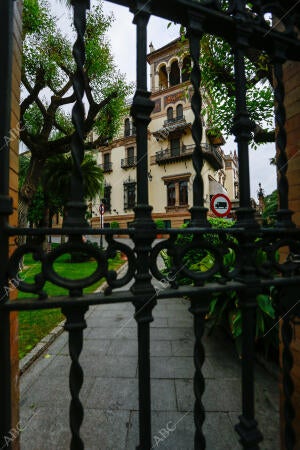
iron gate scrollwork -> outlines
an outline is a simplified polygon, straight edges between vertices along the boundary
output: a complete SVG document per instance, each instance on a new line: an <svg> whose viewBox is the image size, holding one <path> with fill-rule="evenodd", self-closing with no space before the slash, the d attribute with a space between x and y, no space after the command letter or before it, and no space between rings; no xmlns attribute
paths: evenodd
<svg viewBox="0 0 300 450"><path fill-rule="evenodd" d="M299 22L299 6L274 0L270 2L237 0L223 2L216 0L116 0L111 2L130 8L137 31L137 85L131 111L136 127L137 157L137 203L133 227L125 230L90 229L84 218L86 206L83 201L82 178L80 166L83 156L84 83L83 76L85 57L84 32L89 0L71 0L77 37L73 51L76 67L74 78L75 103L71 117L76 131L72 144L72 154L75 166L68 212L62 230L38 229L25 229L8 226L8 216L13 212L8 188L9 160L9 148L4 136L9 135L13 13L12 0L2 0L0 8L0 54L2 62L0 69L0 89L2 97L0 108L0 207L0 296L1 300L0 347L1 376L0 391L1 412L0 435L5 436L11 428L9 328L9 311L60 307L66 317L65 329L69 332L69 348L71 360L70 379L71 402L70 407L71 449L84 449L84 444L80 436L80 428L83 418L83 409L79 396L83 380L83 373L79 360L83 342L83 330L86 326L84 315L90 305L123 302L132 302L135 306L138 335L139 386L139 449L147 450L151 448L150 345L150 324L153 319L152 311L158 301L171 297L189 296L191 300L190 312L194 315L195 345L194 355L195 367L194 387L195 395L195 449L206 449L202 426L205 419L205 407L202 402L204 383L202 367L205 357L202 341L205 316L213 293L237 290L242 311L243 328L242 391L242 414L236 427L243 449L258 449L262 436L254 414L254 325L257 294L267 287L276 286L278 293L278 313L284 317L282 330L283 346L283 382L285 397L285 447L290 450L295 449L295 435L292 424L295 413L292 403L293 385L290 373L293 365L290 348L291 336L291 318L300 315L300 309L294 294L300 285L299 261L293 255L300 255L300 234L292 220L292 213L288 208L288 188L283 74L282 67L285 61L300 59ZM195 116L192 131L195 147L192 159L196 175L194 180L190 227L184 229L166 229L162 232L170 237L153 246L156 230L148 203L147 164L147 129L154 104L147 89L147 64L146 60L147 26L151 14L182 24L187 29L192 62L191 83L193 87L192 108ZM201 173L204 157L201 146L202 126L200 118L202 103L201 99L200 39L205 32L223 38L231 45L234 56L236 111L232 131L236 138L239 162L240 200L236 226L226 230L213 229L209 225L203 199L203 181ZM279 207L276 225L272 228L264 229L255 221L254 212L250 205L250 191L248 146L254 128L246 104L245 51L251 47L265 51L272 59L274 66L277 135ZM60 255L77 251L83 252L97 261L97 269L88 277L77 280L65 279L55 272L54 263ZM32 284L20 280L18 290L38 294L38 298L10 301L5 288L9 280L17 280L20 262L26 253L32 253L42 268ZM206 272L195 272L185 265L185 257L192 247L212 253L214 262L212 268ZM170 286L160 292L156 292L151 282L152 276L161 281L163 277L156 262L161 248L167 249L174 262L169 274ZM108 270L108 259L119 250L126 254L128 261L127 273L118 280L116 272ZM49 232L69 236L69 242L49 253L43 252L42 241ZM96 249L80 239L83 234L104 235L108 249ZM33 237L31 244L20 245L9 259L8 254L8 238L20 236ZM45 288L46 280L69 290L69 296L48 298ZM106 279L108 287L104 293L83 294L83 288L102 278ZM134 243L134 249L113 239L115 234L129 235ZM278 262L276 254L282 247L289 247L291 257L283 262ZM179 247L174 245L179 234L192 236L192 242ZM274 27L265 19L267 12L282 19L280 28ZM234 267L229 269L225 264L223 256L229 251L234 252ZM179 287L176 281L182 275L190 279L191 285ZM114 291L133 279L134 283L130 291ZM207 236L218 236L221 245L216 246L208 242ZM258 262L257 254L263 251L265 255L264 262Z"/></svg>

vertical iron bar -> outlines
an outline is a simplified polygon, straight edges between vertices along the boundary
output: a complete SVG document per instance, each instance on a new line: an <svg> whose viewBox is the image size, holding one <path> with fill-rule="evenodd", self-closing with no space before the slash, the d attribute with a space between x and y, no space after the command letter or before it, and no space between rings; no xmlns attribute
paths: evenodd
<svg viewBox="0 0 300 450"><path fill-rule="evenodd" d="M236 18L241 21L237 29L237 33L234 51L235 90L236 110L232 131L236 138L238 149L240 196L240 205L237 211L237 225L245 227L245 235L240 237L240 245L242 254L241 271L239 277L241 281L247 285L247 289L239 298L242 314L242 414L239 418L240 422L235 428L240 436L240 441L245 450L258 450L262 437L254 417L254 343L255 337L256 297L259 292L258 281L254 265L255 257L255 251L254 238L248 236L248 229L255 229L259 227L254 217L255 211L251 208L250 191L249 152L249 145L255 125L251 120L247 107L246 98L247 88L245 68L245 49L249 47L249 40L250 24L248 24L248 15L245 8L245 0L236 3Z"/></svg>
<svg viewBox="0 0 300 450"><path fill-rule="evenodd" d="M156 300L150 298L142 307L139 301L136 305L136 312L135 317L138 324L138 350L139 400L139 444L136 448L139 450L149 450L152 448L151 405L151 390L150 367L150 322L153 321L152 312L152 308L156 305Z"/></svg>
<svg viewBox="0 0 300 450"><path fill-rule="evenodd" d="M70 450L84 450L84 444L80 436L80 428L83 420L84 412L83 407L79 398L79 394L83 383L84 374L79 362L79 358L83 345L83 331L86 327L86 322L84 316L85 313L88 309L88 307L79 307L75 308L68 307L62 308L62 312L66 317L64 329L69 332L69 352L71 359L71 365L69 377L69 384L71 396L71 400L69 412L70 427L72 436L70 446Z"/></svg>
<svg viewBox="0 0 300 450"><path fill-rule="evenodd" d="M202 367L205 360L205 351L202 342L205 326L205 318L207 311L207 307L203 305L201 299L191 298L191 306L189 310L194 316L194 331L195 335L194 356L195 373L194 378L194 391L195 395L194 416L195 429L194 444L194 450L205 450L206 446L206 441L202 429L205 418L205 410L202 402L202 398L205 388L205 381L202 372Z"/></svg>
<svg viewBox="0 0 300 450"><path fill-rule="evenodd" d="M136 170L137 182L137 205L148 205L148 153L148 143L147 128L150 121L150 115L155 104L150 99L151 93L147 91L147 26L150 15L147 8L147 4L145 5L141 2L137 2L137 7L133 22L136 26L137 52L137 58L136 62L137 66L136 78L137 82L137 87L131 108L131 112L136 128L137 162Z"/></svg>
<svg viewBox="0 0 300 450"><path fill-rule="evenodd" d="M86 206L83 195L83 178L81 164L84 158L84 105L82 100L85 92L84 74L85 54L85 45L84 36L86 28L86 11L90 6L89 0L71 0L74 12L74 24L77 34L77 39L73 47L73 56L76 63L76 71L73 78L73 85L76 101L72 111L72 122L75 128L72 138L71 145L71 150L74 166L71 181L71 185L70 200L67 204L66 213L66 217L64 221L64 226L89 226L85 218Z"/></svg>
<svg viewBox="0 0 300 450"><path fill-rule="evenodd" d="M282 332L283 350L282 359L283 381L284 403L284 415L285 423L283 439L284 439L285 450L295 450L296 439L295 432L293 428L293 421L295 417L295 412L292 401L292 398L294 390L294 386L293 381L291 375L291 371L293 367L293 356L290 347L293 336L293 330L290 322L291 318L288 314L283 317Z"/></svg>
<svg viewBox="0 0 300 450"><path fill-rule="evenodd" d="M199 63L200 53L200 41L203 35L202 26L203 17L194 13L189 15L189 25L187 29L187 34L189 41L191 59L193 63L193 67L191 73L191 82L193 86L193 95L191 101L191 107L194 114L194 121L192 127L192 134L195 144L195 148L192 157L193 166L195 171L195 177L193 183L193 206L190 210L191 214L191 219L190 226L208 226L207 215L208 209L204 207L204 185L202 175L202 171L204 163L204 158L201 145L203 130L201 117L202 103L202 98L200 89L201 81L201 71Z"/></svg>
<svg viewBox="0 0 300 450"><path fill-rule="evenodd" d="M254 219L254 215L255 211L251 208L250 195L250 184L249 161L249 150L248 145L251 138L251 133L254 129L254 125L250 118L246 103L246 81L245 70L244 51L243 46L238 46L234 52L235 87L236 95L236 112L232 129L233 134L235 135L238 149L239 173L239 184L240 194L239 209L237 210L238 224L252 227L257 225Z"/></svg>
<svg viewBox="0 0 300 450"><path fill-rule="evenodd" d="M150 115L154 106L154 102L150 100L151 93L147 91L147 25L150 17L149 2L140 2L138 1L134 10L134 18L133 22L136 26L137 52L137 71L136 76L137 82L137 86L132 105L131 112L136 128L137 164L136 170L137 176L137 205L134 209L135 214L134 225L135 231L133 239L135 244L135 250L137 259L135 279L135 282L131 289L133 293L151 294L155 292L151 282L149 255L151 250L151 245L155 236L154 231L155 225L151 217L152 208L148 205L148 138L147 127L151 120Z"/></svg>
<svg viewBox="0 0 300 450"><path fill-rule="evenodd" d="M242 415L239 417L240 421L235 428L240 437L240 441L245 450L259 450L259 443L263 438L261 432L259 431L257 422L255 419L255 406L254 383L254 344L255 334L256 312L257 303L256 298L258 292L257 288L253 288L249 287L240 298L240 302L242 311ZM253 285L257 284L257 281L253 280ZM249 277L252 275L250 271ZM247 266L244 270L247 271Z"/></svg>
<svg viewBox="0 0 300 450"><path fill-rule="evenodd" d="M6 273L8 260L9 242L4 230L8 221L8 217L12 212L12 202L9 196L9 145L11 113L11 91L12 69L13 31L13 2L10 0L2 0L0 4L0 56L1 60L0 71L0 90L1 94L0 109L0 246L1 250L0 267L0 302L4 301L8 299L8 295L5 289L7 285L7 278ZM5 436L9 437L12 426L11 383L10 331L10 312L0 311L0 371L1 375L0 392L0 447L4 445L8 450L11 449L11 442L4 442Z"/></svg>
<svg viewBox="0 0 300 450"><path fill-rule="evenodd" d="M135 214L133 239L135 244L136 262L135 282L131 289L134 294L141 294L145 297L133 303L136 311L135 315L138 329L138 364L139 386L139 443L138 450L150 450L152 446L151 427L151 394L150 371L150 323L153 319L152 310L156 303L155 291L151 283L150 266L150 259L151 245L155 236L154 230L155 226L151 216L152 209L148 204L148 140L147 129L154 104L150 99L151 93L147 91L147 26L151 12L150 11L150 1L137 1L133 11L134 15L133 21L136 26L137 52L137 86L131 109L131 113L136 127L137 162L137 205L134 209Z"/></svg>

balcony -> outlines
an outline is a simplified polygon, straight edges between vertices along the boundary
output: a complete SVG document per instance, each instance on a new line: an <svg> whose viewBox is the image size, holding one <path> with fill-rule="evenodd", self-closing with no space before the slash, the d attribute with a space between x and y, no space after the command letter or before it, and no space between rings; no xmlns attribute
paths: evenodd
<svg viewBox="0 0 300 450"><path fill-rule="evenodd" d="M193 144L191 145L183 145L180 147L171 149L167 148L167 149L156 152L155 159L156 163L160 165L175 162L182 161L191 158L194 151L195 145ZM201 144L201 149L204 155L204 159L208 161L212 165L215 170L220 170L223 166L223 159L221 155L218 150L214 146L207 144Z"/></svg>
<svg viewBox="0 0 300 450"><path fill-rule="evenodd" d="M194 150L194 145L191 145L187 146L183 145L180 147L169 149L168 147L167 149L156 152L156 163L159 164L164 164L173 162L190 158Z"/></svg>
<svg viewBox="0 0 300 450"><path fill-rule="evenodd" d="M106 173L112 172L112 162L107 163L101 164L99 166L102 170L105 174Z"/></svg>
<svg viewBox="0 0 300 450"><path fill-rule="evenodd" d="M187 122L184 115L181 115L165 120L163 125L162 128L158 129L159 130L153 132L153 136L158 140L156 141L163 140L164 140L168 138L169 134L175 132L175 131L182 132L188 128L192 128L192 124Z"/></svg>
<svg viewBox="0 0 300 450"><path fill-rule="evenodd" d="M126 169L131 168L136 166L137 162L137 157L135 156L127 158L124 159L121 159L121 168Z"/></svg>
<svg viewBox="0 0 300 450"><path fill-rule="evenodd" d="M166 126L174 124L178 122L182 122L184 121L185 123L185 116L183 115L179 115L181 116L175 116L177 117L170 118L164 121L164 126Z"/></svg>

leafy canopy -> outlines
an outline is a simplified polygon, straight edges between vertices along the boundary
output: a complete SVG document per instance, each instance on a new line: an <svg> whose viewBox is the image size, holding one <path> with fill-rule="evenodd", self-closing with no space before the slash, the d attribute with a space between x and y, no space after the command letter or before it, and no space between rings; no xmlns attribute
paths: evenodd
<svg viewBox="0 0 300 450"><path fill-rule="evenodd" d="M74 128L71 119L71 108L76 99L73 90L73 75L75 71L75 64L72 54L72 48L76 38L74 28L71 36L57 26L57 18L51 12L48 0L24 0L23 27L22 95L21 110L21 139L31 152L31 162L21 194L28 202L37 188L40 175L46 160L51 157L69 152ZM125 78L118 70L113 60L109 42L106 35L114 17L104 15L101 1L96 6L92 7L87 16L86 39L86 61L83 74L86 94L84 98L85 108L85 121L84 125L85 137L85 149L92 150L112 140L119 128L124 110L125 100L132 88L126 83ZM65 13L72 15L72 9Z"/></svg>

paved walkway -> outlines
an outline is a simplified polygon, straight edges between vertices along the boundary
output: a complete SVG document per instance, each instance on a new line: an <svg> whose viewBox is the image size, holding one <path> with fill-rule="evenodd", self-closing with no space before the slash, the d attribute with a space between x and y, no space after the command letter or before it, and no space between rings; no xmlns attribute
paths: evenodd
<svg viewBox="0 0 300 450"><path fill-rule="evenodd" d="M85 378L81 396L86 411L81 431L86 450L134 450L138 442L137 344L135 319L131 319L133 312L133 306L123 304L91 307L87 315L88 327L85 331L84 348L80 359L85 373ZM194 428L192 411L194 399L192 385L194 370L192 357L193 345L192 316L188 311L188 301L171 299L160 301L154 312L155 319L151 331L151 347L153 449L192 450ZM69 449L68 407L70 398L68 385L69 359L66 333L63 333L48 349L21 377L21 424L24 430L21 434L21 450L58 450ZM234 349L230 340L223 336L205 337L206 359L203 370L206 378L206 390L203 401L207 412L204 430L207 435L207 450L236 450L241 449L233 429L240 411L240 363L234 354ZM256 367L257 387L257 416L266 439L261 446L262 450L279 450L278 400L277 383L262 367Z"/></svg>

